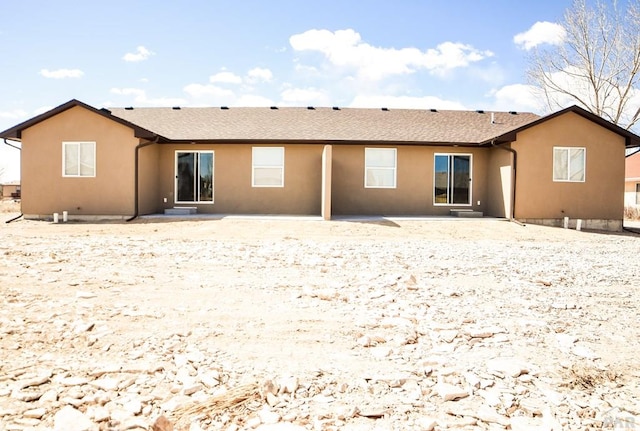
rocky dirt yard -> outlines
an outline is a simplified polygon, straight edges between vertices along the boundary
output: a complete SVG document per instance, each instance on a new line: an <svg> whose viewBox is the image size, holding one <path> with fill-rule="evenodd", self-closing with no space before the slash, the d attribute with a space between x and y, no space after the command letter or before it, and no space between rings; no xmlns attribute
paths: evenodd
<svg viewBox="0 0 640 431"><path fill-rule="evenodd" d="M0 227L0 430L191 430L489 430L640 429L640 235L590 232L516 224L497 220L440 220L376 219L322 222L315 220L226 218L218 220L188 220L140 219L130 223L53 223L20 220Z"/></svg>

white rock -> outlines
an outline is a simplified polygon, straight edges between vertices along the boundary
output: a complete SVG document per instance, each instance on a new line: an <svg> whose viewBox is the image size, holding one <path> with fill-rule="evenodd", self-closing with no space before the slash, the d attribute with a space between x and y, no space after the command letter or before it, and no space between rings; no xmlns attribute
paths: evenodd
<svg viewBox="0 0 640 431"><path fill-rule="evenodd" d="M439 332L439 338L448 343L452 343L457 336L459 331L455 330L444 330Z"/></svg>
<svg viewBox="0 0 640 431"><path fill-rule="evenodd" d="M525 416L515 416L510 418L510 425L512 431L552 431L550 427L544 424L543 418L536 418Z"/></svg>
<svg viewBox="0 0 640 431"><path fill-rule="evenodd" d="M54 381L64 386L81 386L87 384L90 380L84 377L80 377L74 376L76 377L65 377L55 378Z"/></svg>
<svg viewBox="0 0 640 431"><path fill-rule="evenodd" d="M190 385L185 385L182 390L183 394L186 395L191 395L196 393L196 392L200 391L205 387L201 384L199 383L195 383Z"/></svg>
<svg viewBox="0 0 640 431"><path fill-rule="evenodd" d="M288 422L282 422L284 423L270 424L264 424L260 425L255 428L256 431L306 431L307 428Z"/></svg>
<svg viewBox="0 0 640 431"><path fill-rule="evenodd" d="M97 297L97 295L91 292L79 291L77 291L76 294L76 298L83 299L89 299Z"/></svg>
<svg viewBox="0 0 640 431"><path fill-rule="evenodd" d="M54 431L93 431L98 429L98 426L93 423L88 417L76 409L70 406L65 406L54 415Z"/></svg>
<svg viewBox="0 0 640 431"><path fill-rule="evenodd" d="M436 425L437 425L437 421L435 418L431 417L421 417L416 420L416 424L419 426L420 430L427 431L433 431Z"/></svg>
<svg viewBox="0 0 640 431"><path fill-rule="evenodd" d="M437 383L437 389L438 395L443 398L444 401L452 401L464 398L469 396L469 393L464 389L457 386L446 383Z"/></svg>
<svg viewBox="0 0 640 431"><path fill-rule="evenodd" d="M103 378L95 380L89 383L90 385L103 391L107 392L115 390L119 387L120 380L114 378L108 377L103 377Z"/></svg>
<svg viewBox="0 0 640 431"><path fill-rule="evenodd" d="M290 376L286 377L280 379L279 383L280 389L279 393L284 394L288 393L293 394L297 390L299 385L299 381L297 377Z"/></svg>
<svg viewBox="0 0 640 431"><path fill-rule="evenodd" d="M139 399L133 399L123 404L123 408L129 412L135 415L139 415L141 413L142 409L142 405Z"/></svg>
<svg viewBox="0 0 640 431"><path fill-rule="evenodd" d="M518 360L514 358L495 358L487 361L487 368L490 373L495 374L501 375L505 375L516 378L522 374L525 374L529 372L527 367Z"/></svg>
<svg viewBox="0 0 640 431"><path fill-rule="evenodd" d="M259 416L262 424L275 424L281 421L281 416L277 413L272 411L268 408L266 406L258 412L258 416Z"/></svg>
<svg viewBox="0 0 640 431"><path fill-rule="evenodd" d="M41 407L42 408L39 408L28 410L23 413L23 417L28 418L32 418L39 419L43 417L46 413L47 411L46 409Z"/></svg>
<svg viewBox="0 0 640 431"><path fill-rule="evenodd" d="M496 423L506 427L511 423L508 417L498 414L495 409L486 405L482 405L477 411L476 417L484 422L489 423Z"/></svg>

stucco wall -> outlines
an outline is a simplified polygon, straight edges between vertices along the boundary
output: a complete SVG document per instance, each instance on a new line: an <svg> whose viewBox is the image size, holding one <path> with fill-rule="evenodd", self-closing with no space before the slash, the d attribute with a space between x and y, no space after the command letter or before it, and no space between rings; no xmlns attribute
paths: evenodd
<svg viewBox="0 0 640 431"><path fill-rule="evenodd" d="M515 215L517 219L541 220L550 219L561 219L566 216L572 219L622 220L623 212L625 147L624 138L574 113L570 112L520 132L512 146L518 153ZM584 182L553 182L553 150L554 146L567 147L586 147L586 174Z"/></svg>
<svg viewBox="0 0 640 431"><path fill-rule="evenodd" d="M485 211L487 193L486 174L488 155L488 150L481 148L465 148L418 146L383 146L389 148L397 148L397 172L396 189L364 188L364 175L365 145L333 145L333 181L332 202L333 214L338 215L449 215L451 208L461 208ZM435 153L460 154L472 154L472 206L455 205L445 205L441 206L433 204L434 158Z"/></svg>
<svg viewBox="0 0 640 431"><path fill-rule="evenodd" d="M487 215L495 217L510 217L511 204L512 198L512 183L513 171L512 167L513 161L513 156L509 151L499 148L491 148L489 152L487 173L486 171L488 188L487 197Z"/></svg>
<svg viewBox="0 0 640 431"><path fill-rule="evenodd" d="M151 214L161 212L162 207L159 195L159 185L160 175L158 169L160 157L160 147L157 143L139 148L139 214Z"/></svg>
<svg viewBox="0 0 640 431"><path fill-rule="evenodd" d="M284 187L252 187L252 147L259 145L245 144L228 144L168 145L160 145L159 166L160 173L158 203L163 208L170 208L176 206L196 206L201 214L211 213L228 214L270 214L321 215L322 161L323 145L285 145L271 144L262 146L277 146L285 148L284 177ZM188 151L214 151L214 204L175 204L175 150ZM162 201L167 198L167 204Z"/></svg>
<svg viewBox="0 0 640 431"><path fill-rule="evenodd" d="M50 216L54 212L68 211L70 215L133 215L134 169L134 148L138 141L134 136L132 129L110 120L81 107L74 107L55 116L41 122L23 131L22 138L21 171L22 211L26 216ZM62 172L62 141L96 141L96 177L64 178Z"/></svg>

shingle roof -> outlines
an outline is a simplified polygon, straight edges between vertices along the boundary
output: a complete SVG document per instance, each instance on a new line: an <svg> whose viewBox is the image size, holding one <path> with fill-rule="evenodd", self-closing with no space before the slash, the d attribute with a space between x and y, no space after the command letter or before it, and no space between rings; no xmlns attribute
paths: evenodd
<svg viewBox="0 0 640 431"><path fill-rule="evenodd" d="M289 141L345 141L368 142L478 144L541 118L531 113L488 112L441 110L333 108L300 108L284 107L273 109L268 107L258 108L230 108L226 109L218 108L110 108L111 114L171 140L197 141L201 140L224 141L244 140Z"/></svg>

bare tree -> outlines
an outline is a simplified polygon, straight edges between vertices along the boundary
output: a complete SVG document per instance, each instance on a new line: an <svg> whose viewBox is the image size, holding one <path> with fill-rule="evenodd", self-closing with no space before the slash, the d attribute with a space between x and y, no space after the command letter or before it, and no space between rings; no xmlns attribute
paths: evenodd
<svg viewBox="0 0 640 431"><path fill-rule="evenodd" d="M623 10L618 7L617 1L597 0L593 6L589 6L586 0L574 0L572 7L566 11L562 24L567 33L563 44L535 49L531 58L528 73L531 83L540 88L550 109L554 110L574 103L622 127L630 129L640 121L640 0L627 0L627 7Z"/></svg>

